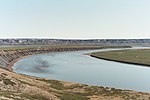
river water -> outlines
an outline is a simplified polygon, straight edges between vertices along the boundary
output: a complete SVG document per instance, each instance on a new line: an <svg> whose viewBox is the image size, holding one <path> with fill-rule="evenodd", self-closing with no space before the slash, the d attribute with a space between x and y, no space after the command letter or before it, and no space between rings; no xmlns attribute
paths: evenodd
<svg viewBox="0 0 150 100"><path fill-rule="evenodd" d="M81 83L90 85L101 86L115 87L116 88L127 89L139 91L150 92L150 68L136 65L133 65L120 63L109 61L94 58L84 54L97 51L117 50L121 50L119 49L102 49L100 50L96 50L76 51L60 52L56 52L44 54L33 55L23 59L15 63L13 67L14 72L28 75L46 78L50 79L61 80L65 81Z"/></svg>

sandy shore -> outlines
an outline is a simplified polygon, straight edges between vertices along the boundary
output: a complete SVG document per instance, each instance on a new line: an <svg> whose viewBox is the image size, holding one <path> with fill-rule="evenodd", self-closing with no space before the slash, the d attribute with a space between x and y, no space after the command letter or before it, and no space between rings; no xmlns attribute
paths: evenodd
<svg viewBox="0 0 150 100"><path fill-rule="evenodd" d="M9 71L13 71L13 65L20 60L25 58L29 56L32 56L30 55L26 55L28 56L23 56L19 58L15 59L9 63L9 65L7 67Z"/></svg>

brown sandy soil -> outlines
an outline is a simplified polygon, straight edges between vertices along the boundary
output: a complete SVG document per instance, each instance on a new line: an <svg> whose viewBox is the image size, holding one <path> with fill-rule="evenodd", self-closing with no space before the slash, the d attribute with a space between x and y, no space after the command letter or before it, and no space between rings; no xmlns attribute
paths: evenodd
<svg viewBox="0 0 150 100"><path fill-rule="evenodd" d="M13 71L13 70L12 66L18 61L29 56L31 55L29 55L27 56L23 56L19 58L15 59L9 63L9 66L8 64L7 68L9 71Z"/></svg>
<svg viewBox="0 0 150 100"><path fill-rule="evenodd" d="M0 69L0 100L89 100L130 100L148 100L150 99L150 95L149 93L135 92L136 91L123 90L112 88L105 87L89 86L87 85L74 83L61 81L51 80L49 80L41 78L32 77L30 76L17 74L9 71L3 70L5 69Z"/></svg>

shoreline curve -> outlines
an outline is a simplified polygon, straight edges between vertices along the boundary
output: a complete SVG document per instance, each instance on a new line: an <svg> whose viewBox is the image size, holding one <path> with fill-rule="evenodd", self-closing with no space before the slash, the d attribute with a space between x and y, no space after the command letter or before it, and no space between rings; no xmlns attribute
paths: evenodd
<svg viewBox="0 0 150 100"><path fill-rule="evenodd" d="M7 70L12 71L13 71L13 70L12 66L15 65L13 64L20 60L26 57L36 54L48 53L52 52L56 52L71 51L87 50L101 49L110 48L130 48L130 46L121 46L117 47L119 46L115 47L115 46L110 47L94 46L72 46L74 47L69 46L67 47L49 47L37 48L33 48L17 49L12 49L14 50L9 49L5 50L1 49L3 50L0 50L0 67Z"/></svg>
<svg viewBox="0 0 150 100"><path fill-rule="evenodd" d="M48 47L44 48L28 48L24 49L10 50L1 50L0 53L0 67L9 71L13 71L13 70L12 66L15 65L13 64L20 60L24 58L32 55L45 53L56 52L71 51L86 50L98 49L102 49L102 47L96 47L98 46L90 47L84 46L82 47L69 47L71 48L66 47L58 48L60 47L56 48L52 48Z"/></svg>

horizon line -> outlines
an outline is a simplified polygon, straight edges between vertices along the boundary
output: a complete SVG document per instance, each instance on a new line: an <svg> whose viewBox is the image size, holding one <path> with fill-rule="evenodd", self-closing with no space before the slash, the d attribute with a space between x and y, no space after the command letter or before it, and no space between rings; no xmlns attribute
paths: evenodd
<svg viewBox="0 0 150 100"><path fill-rule="evenodd" d="M150 38L55 38L41 37L6 37L8 38L4 37L0 37L0 39L53 39L60 40L58 39L63 40L95 40L108 39L108 40L111 39L115 39L113 40L117 39L115 40L124 39L150 39Z"/></svg>

